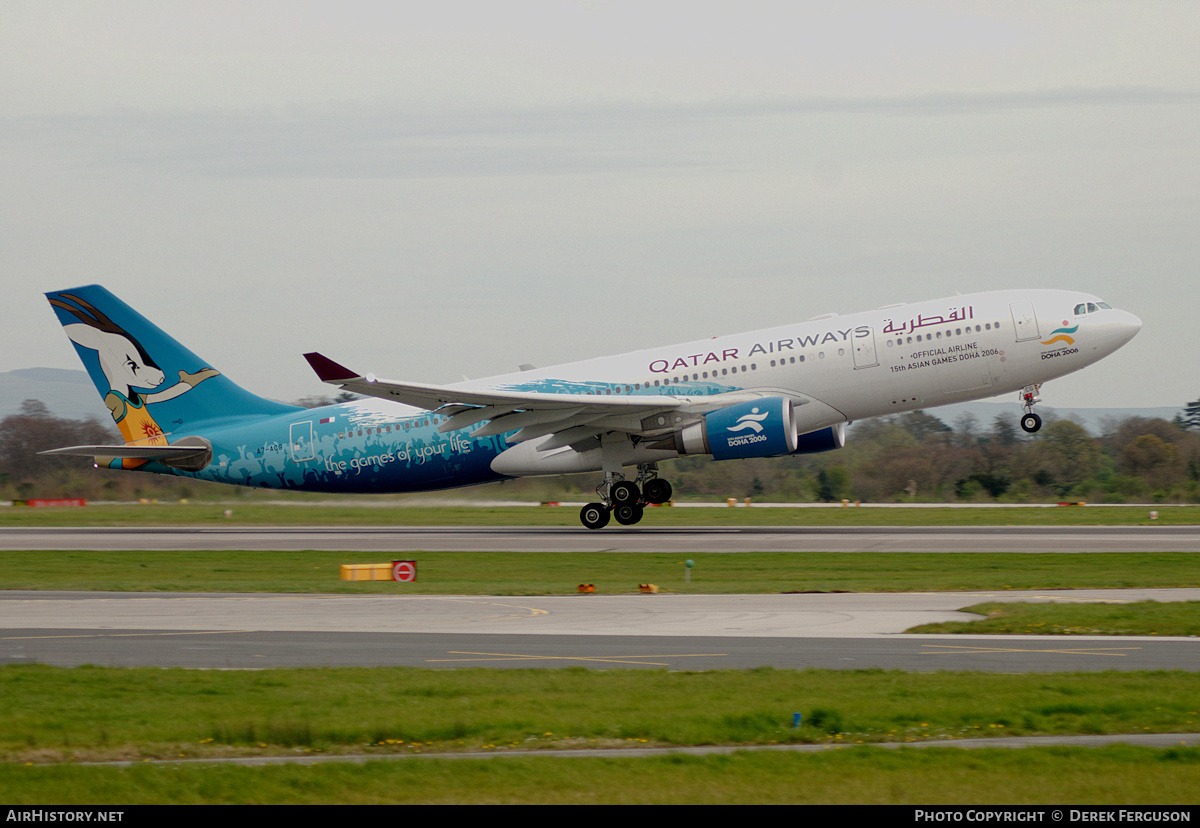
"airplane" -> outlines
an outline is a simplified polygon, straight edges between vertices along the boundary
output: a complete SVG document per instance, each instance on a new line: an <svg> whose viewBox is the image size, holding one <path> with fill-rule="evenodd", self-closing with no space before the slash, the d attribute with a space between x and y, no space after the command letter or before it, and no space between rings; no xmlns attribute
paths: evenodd
<svg viewBox="0 0 1200 828"><path fill-rule="evenodd" d="M670 501L673 487L659 473L659 463L684 455L706 455L722 460L814 453L841 448L849 422L1019 391L1024 431L1037 432L1042 420L1033 410L1042 384L1097 362L1132 340L1142 321L1088 294L1066 290L1002 290L899 305L842 316L830 314L783 326L555 366L444 386L387 380L350 370L316 351L304 355L320 380L367 398L311 409L270 401L240 388L101 286L92 285L45 294L126 441L123 445L72 446L44 453L91 456L98 467L121 468L255 487L338 493L414 492L452 488L508 478L603 471L596 500L582 507L579 520L590 529L639 523L647 505Z"/></svg>

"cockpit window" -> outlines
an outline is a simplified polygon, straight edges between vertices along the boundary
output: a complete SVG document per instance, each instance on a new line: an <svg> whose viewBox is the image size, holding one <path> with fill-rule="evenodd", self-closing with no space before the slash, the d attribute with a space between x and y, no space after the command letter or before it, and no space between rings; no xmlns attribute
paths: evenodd
<svg viewBox="0 0 1200 828"><path fill-rule="evenodd" d="M1086 313L1086 305L1082 303L1075 306L1074 311L1075 315L1081 315Z"/></svg>
<svg viewBox="0 0 1200 828"><path fill-rule="evenodd" d="M1076 315L1083 315L1088 313L1097 312L1101 309L1112 310L1111 306L1106 303L1098 300L1096 303L1080 303L1073 308Z"/></svg>
<svg viewBox="0 0 1200 828"><path fill-rule="evenodd" d="M1111 306L1104 302L1097 302L1098 306L1103 309L1112 309Z"/></svg>
<svg viewBox="0 0 1200 828"><path fill-rule="evenodd" d="M1091 303L1087 303L1088 312L1097 312L1099 309L1095 304Z"/></svg>

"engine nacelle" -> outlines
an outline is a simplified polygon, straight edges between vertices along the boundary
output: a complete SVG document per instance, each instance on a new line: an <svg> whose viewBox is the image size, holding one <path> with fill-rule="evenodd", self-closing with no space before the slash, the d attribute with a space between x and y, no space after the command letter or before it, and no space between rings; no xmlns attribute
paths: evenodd
<svg viewBox="0 0 1200 828"><path fill-rule="evenodd" d="M690 425L678 435L677 444L682 454L710 454L717 460L786 455L796 450L798 436L791 400L779 397L771 397L735 405L707 414L702 422Z"/></svg>
<svg viewBox="0 0 1200 828"><path fill-rule="evenodd" d="M672 450L683 455L710 454L717 460L817 453L842 448L845 444L845 422L840 422L828 427L802 433L796 408L788 398L772 397L731 406L706 415L702 422L693 424L669 438L654 444L651 448Z"/></svg>
<svg viewBox="0 0 1200 828"><path fill-rule="evenodd" d="M800 435L797 440L797 447L791 454L807 454L818 453L841 448L845 446L845 423L839 423L833 426Z"/></svg>

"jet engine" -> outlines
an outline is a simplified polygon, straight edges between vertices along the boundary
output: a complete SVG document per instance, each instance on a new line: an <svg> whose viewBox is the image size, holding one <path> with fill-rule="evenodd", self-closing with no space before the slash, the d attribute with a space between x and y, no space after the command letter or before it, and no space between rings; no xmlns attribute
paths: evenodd
<svg viewBox="0 0 1200 828"><path fill-rule="evenodd" d="M693 423L665 440L656 443L651 448L673 450L683 455L708 454L719 460L815 453L842 447L845 442L845 424L841 423L807 433L800 433L795 408L791 400L780 397L769 397L732 406L707 414L701 422Z"/></svg>
<svg viewBox="0 0 1200 828"><path fill-rule="evenodd" d="M701 422L693 423L674 436L675 449L681 454L711 454L716 460L784 455L796 450L798 437L791 400L779 397L771 397L739 404L708 413Z"/></svg>

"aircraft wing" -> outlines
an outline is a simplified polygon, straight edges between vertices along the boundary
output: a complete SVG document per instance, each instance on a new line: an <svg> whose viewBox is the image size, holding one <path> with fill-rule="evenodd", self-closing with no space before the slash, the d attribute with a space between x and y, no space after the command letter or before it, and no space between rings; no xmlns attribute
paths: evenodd
<svg viewBox="0 0 1200 828"><path fill-rule="evenodd" d="M578 446L606 431L619 431L648 437L666 434L694 421L703 413L763 395L755 392L740 392L700 397L668 395L596 395L459 389L451 387L384 380L354 372L318 353L304 355L321 380L356 393L402 403L449 415L438 429L443 433L490 420L473 434L480 437L516 431L507 442L516 443L552 434L557 436L538 446L541 452L568 445Z"/></svg>

